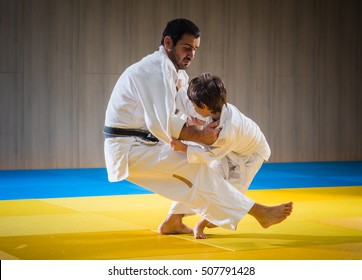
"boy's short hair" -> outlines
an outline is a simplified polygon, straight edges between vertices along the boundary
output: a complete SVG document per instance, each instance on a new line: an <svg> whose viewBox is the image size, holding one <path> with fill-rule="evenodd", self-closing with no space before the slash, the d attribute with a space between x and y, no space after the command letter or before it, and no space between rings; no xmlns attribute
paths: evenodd
<svg viewBox="0 0 362 280"><path fill-rule="evenodd" d="M168 22L163 32L161 41L161 45L164 45L164 39L166 36L170 36L172 40L174 47L177 43L183 36L185 34L193 35L195 38L199 38L201 34L199 28L191 21L187 19L179 18Z"/></svg>
<svg viewBox="0 0 362 280"><path fill-rule="evenodd" d="M214 114L222 111L222 107L227 101L227 91L221 78L214 76L209 73L203 73L198 76L194 78L190 81L188 89L187 94L190 100L196 104L199 108L203 108L202 104L205 104L210 110Z"/></svg>

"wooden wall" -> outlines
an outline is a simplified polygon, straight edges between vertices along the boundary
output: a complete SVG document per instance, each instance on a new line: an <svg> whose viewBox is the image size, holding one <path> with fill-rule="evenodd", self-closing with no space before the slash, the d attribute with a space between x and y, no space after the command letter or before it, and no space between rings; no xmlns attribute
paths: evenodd
<svg viewBox="0 0 362 280"><path fill-rule="evenodd" d="M272 154L270 161L274 162L362 160L362 1L355 0L131 0L0 0L0 169L104 167L102 130L106 106L113 87L119 75L127 66L157 49L166 22L177 17L185 17L194 21L202 30L201 47L189 71L191 77L205 70L221 76L227 85L230 101L258 123L270 143Z"/></svg>

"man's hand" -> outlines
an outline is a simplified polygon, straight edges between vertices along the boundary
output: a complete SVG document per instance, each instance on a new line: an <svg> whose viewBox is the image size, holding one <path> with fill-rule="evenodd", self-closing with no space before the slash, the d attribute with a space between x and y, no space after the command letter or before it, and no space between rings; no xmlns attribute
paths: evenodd
<svg viewBox="0 0 362 280"><path fill-rule="evenodd" d="M221 129L216 127L220 124L217 122L213 122L208 125L202 130L200 130L194 126L188 127L185 126L183 127L179 136L179 140L183 140L195 142L200 143L207 145L210 145L214 143L217 139Z"/></svg>
<svg viewBox="0 0 362 280"><path fill-rule="evenodd" d="M219 123L218 121L214 122L213 122L206 126L202 131L203 136L202 137L202 141L201 143L208 145L210 145L214 143L217 139L219 135L221 129L216 127L220 124Z"/></svg>

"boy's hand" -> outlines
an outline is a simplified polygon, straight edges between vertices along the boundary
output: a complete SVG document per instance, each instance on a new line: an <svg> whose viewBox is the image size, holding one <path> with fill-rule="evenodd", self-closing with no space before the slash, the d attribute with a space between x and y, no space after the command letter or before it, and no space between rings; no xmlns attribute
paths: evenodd
<svg viewBox="0 0 362 280"><path fill-rule="evenodd" d="M170 140L170 145L173 151L177 151L186 152L187 150L187 145L183 143L179 140L175 138L172 137L171 142Z"/></svg>
<svg viewBox="0 0 362 280"><path fill-rule="evenodd" d="M185 81L182 79L180 79L177 81L176 88L178 90L183 87L185 86Z"/></svg>

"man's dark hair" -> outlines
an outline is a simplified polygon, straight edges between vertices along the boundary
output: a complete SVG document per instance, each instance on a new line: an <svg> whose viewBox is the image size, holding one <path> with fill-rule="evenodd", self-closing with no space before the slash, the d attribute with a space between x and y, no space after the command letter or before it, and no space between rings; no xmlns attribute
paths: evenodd
<svg viewBox="0 0 362 280"><path fill-rule="evenodd" d="M201 34L199 28L191 21L186 19L180 18L179 19L175 19L167 23L167 24L164 31L163 32L161 41L161 45L164 45L164 39L166 36L170 36L172 40L174 47L177 43L182 37L185 34L193 35L195 38L199 38Z"/></svg>
<svg viewBox="0 0 362 280"><path fill-rule="evenodd" d="M191 80L188 87L187 94L190 100L196 104L200 108L202 108L202 104L205 104L210 110L214 114L222 111L222 107L227 101L227 92L224 84L222 80L218 76L213 76L209 73L203 73L196 77Z"/></svg>

